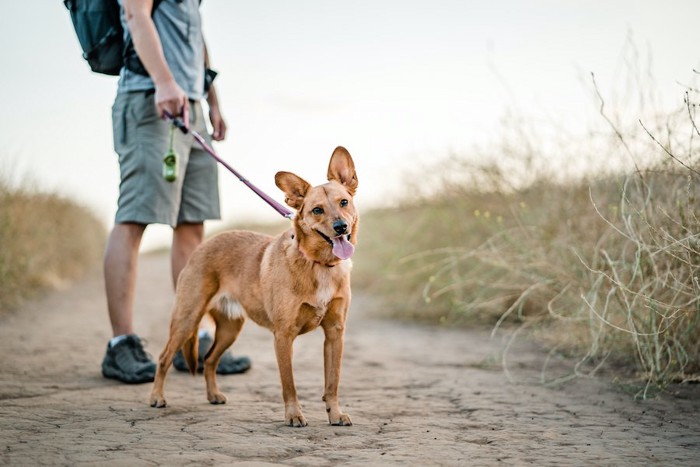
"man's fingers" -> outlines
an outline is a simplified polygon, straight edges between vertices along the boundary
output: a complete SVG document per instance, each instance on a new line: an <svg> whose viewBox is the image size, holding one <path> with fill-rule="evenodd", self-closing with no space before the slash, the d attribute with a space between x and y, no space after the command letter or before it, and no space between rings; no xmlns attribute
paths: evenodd
<svg viewBox="0 0 700 467"><path fill-rule="evenodd" d="M166 112L174 117L181 117L183 112L182 111L182 107L179 101L165 101L157 103L158 114L162 117L160 118L165 118L165 114Z"/></svg>
<svg viewBox="0 0 700 467"><path fill-rule="evenodd" d="M224 141L226 134L226 125L223 119L219 119L212 123L213 131L212 138L216 141Z"/></svg>
<svg viewBox="0 0 700 467"><path fill-rule="evenodd" d="M184 121L185 125L189 124L188 120L189 114L189 101L187 96L175 82L171 84L162 86L156 88L155 97L155 101L158 113L161 117L165 117L165 111L174 117L181 117Z"/></svg>
<svg viewBox="0 0 700 467"><path fill-rule="evenodd" d="M226 136L227 128L225 123L223 119L220 119L219 123L217 126L217 132L216 130L217 136L217 141L222 141L224 140Z"/></svg>
<svg viewBox="0 0 700 467"><path fill-rule="evenodd" d="M185 127L189 129L189 102L187 98L185 98L182 107L182 113L183 121L185 125Z"/></svg>

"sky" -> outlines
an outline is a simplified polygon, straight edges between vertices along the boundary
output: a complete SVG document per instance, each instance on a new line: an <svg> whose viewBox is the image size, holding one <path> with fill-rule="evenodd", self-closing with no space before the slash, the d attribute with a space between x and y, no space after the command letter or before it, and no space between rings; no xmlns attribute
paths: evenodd
<svg viewBox="0 0 700 467"><path fill-rule="evenodd" d="M486 0L358 0L350 2L331 0L203 0L201 10L212 66L218 71L217 90L229 129L227 140L216 145L217 152L255 184L280 201L284 198L274 184L274 174L280 170L293 171L314 184L323 183L329 157L336 145L344 145L355 158L360 184L356 203L363 209L390 204L398 198L410 196L405 181L408 173L454 153L469 157L475 145L487 146L498 137L504 115L515 112L534 121L556 121L573 129L598 116L589 81L591 71L605 96L624 92L626 68L640 66L657 92L661 106L672 110L682 105L684 85L693 83L700 63L697 45L700 41L700 2L694 1ZM111 110L117 79L92 73L83 60L67 11L60 0L0 1L6 8L0 18L0 95L4 104L0 119L3 148L0 152L0 174L13 181L70 197L89 207L109 227L113 222L119 183L117 158L112 149ZM278 215L223 169L219 177L224 221L210 224L214 228L237 221L276 221ZM148 229L142 248L162 246L170 238L167 226Z"/></svg>

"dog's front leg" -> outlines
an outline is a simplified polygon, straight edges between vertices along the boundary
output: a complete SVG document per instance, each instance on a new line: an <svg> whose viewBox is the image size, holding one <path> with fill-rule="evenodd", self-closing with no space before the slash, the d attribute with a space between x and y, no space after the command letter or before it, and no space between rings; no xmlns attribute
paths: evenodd
<svg viewBox="0 0 700 467"><path fill-rule="evenodd" d="M321 324L325 332L324 351L325 390L323 398L330 425L349 426L353 423L348 414L342 412L338 400L338 391L343 350L344 329L348 306L347 300L335 299L330 305L329 309Z"/></svg>
<svg viewBox="0 0 700 467"><path fill-rule="evenodd" d="M292 362L293 344L294 336L284 332L277 332L275 335L275 349L281 380L284 404L285 404L285 421L288 426L300 427L307 426L307 422L303 414L297 397L297 393L294 381Z"/></svg>

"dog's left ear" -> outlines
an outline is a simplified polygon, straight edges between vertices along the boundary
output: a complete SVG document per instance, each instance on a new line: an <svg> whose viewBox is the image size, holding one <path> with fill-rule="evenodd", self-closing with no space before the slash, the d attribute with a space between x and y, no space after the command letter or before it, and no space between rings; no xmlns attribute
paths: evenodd
<svg viewBox="0 0 700 467"><path fill-rule="evenodd" d="M336 181L344 185L351 195L354 195L358 185L358 180L356 174L354 163L348 151L343 146L338 146L332 154L327 173L327 179L330 181Z"/></svg>
<svg viewBox="0 0 700 467"><path fill-rule="evenodd" d="M275 176L275 184L286 194L285 202L291 207L298 210L302 206L304 197L305 197L311 185L307 182L293 173L285 172L278 172Z"/></svg>

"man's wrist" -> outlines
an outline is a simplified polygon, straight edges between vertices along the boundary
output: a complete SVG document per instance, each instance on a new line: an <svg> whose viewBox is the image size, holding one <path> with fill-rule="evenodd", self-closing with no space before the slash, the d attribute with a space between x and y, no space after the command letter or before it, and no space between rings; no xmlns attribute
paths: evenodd
<svg viewBox="0 0 700 467"><path fill-rule="evenodd" d="M163 72L155 76L152 75L151 78L153 81L156 88L161 88L171 86L177 83L172 75L168 70L164 70Z"/></svg>

